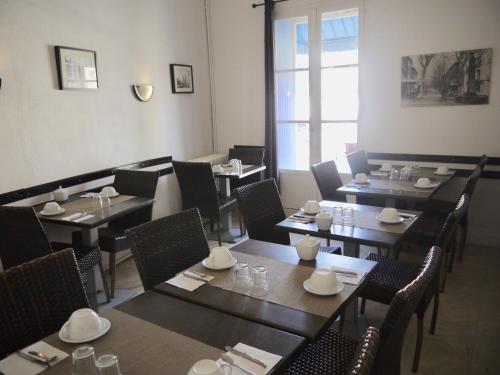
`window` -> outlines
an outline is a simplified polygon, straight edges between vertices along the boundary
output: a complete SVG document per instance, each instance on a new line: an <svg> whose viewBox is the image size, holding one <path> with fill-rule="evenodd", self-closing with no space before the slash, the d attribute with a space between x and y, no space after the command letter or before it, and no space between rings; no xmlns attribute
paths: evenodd
<svg viewBox="0 0 500 375"><path fill-rule="evenodd" d="M345 155L355 148L357 140L358 102L358 52L359 18L357 9L336 11L323 11L316 9L307 16L279 18L275 21L275 67L276 86L278 169L290 169L309 170L310 164L327 160L335 160L339 170L345 172L349 170ZM317 36L310 41L310 36Z"/></svg>

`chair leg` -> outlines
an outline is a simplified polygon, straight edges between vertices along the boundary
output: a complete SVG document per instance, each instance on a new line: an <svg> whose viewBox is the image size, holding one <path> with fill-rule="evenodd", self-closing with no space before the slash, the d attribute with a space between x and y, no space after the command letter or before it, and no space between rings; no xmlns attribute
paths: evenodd
<svg viewBox="0 0 500 375"><path fill-rule="evenodd" d="M114 252L110 252L109 255L109 263L111 279L111 283L110 290L111 298L114 298L115 286L115 281L116 261L116 253Z"/></svg>
<svg viewBox="0 0 500 375"><path fill-rule="evenodd" d="M360 309L360 314L362 314L362 316L365 312L366 302L366 298L362 298Z"/></svg>
<svg viewBox="0 0 500 375"><path fill-rule="evenodd" d="M467 220L463 225L459 226L460 236L459 253L458 260L461 262L463 259L464 248L465 248L467 238L468 226Z"/></svg>
<svg viewBox="0 0 500 375"><path fill-rule="evenodd" d="M102 281L104 291L106 295L106 302L109 303L111 299L110 292L108 287L104 269L103 266L102 261L100 261L99 264L99 269Z"/></svg>
<svg viewBox="0 0 500 375"><path fill-rule="evenodd" d="M446 284L448 272L448 264L450 260L448 260L452 257L450 252L446 252L441 263L440 277L439 284L439 288L440 292L444 292Z"/></svg>
<svg viewBox="0 0 500 375"><path fill-rule="evenodd" d="M418 368L421 351L422 347L423 333L423 319L418 317L417 322L417 339L414 356L413 360L412 371L413 372L418 372Z"/></svg>
<svg viewBox="0 0 500 375"><path fill-rule="evenodd" d="M218 242L219 246L222 246L221 233L221 223L219 218L217 221L217 228Z"/></svg>
<svg viewBox="0 0 500 375"><path fill-rule="evenodd" d="M435 334L436 325L437 323L437 319L439 307L439 291L437 291L434 296L433 309L432 317L431 319L430 334Z"/></svg>
<svg viewBox="0 0 500 375"><path fill-rule="evenodd" d="M331 240L328 238L327 241L327 246L330 247Z"/></svg>
<svg viewBox="0 0 500 375"><path fill-rule="evenodd" d="M243 219L241 214L240 213L239 218L240 234L242 238L245 234L245 231Z"/></svg>
<svg viewBox="0 0 500 375"><path fill-rule="evenodd" d="M210 231L211 233L214 232L214 224L213 220L210 220L209 223L210 227Z"/></svg>
<svg viewBox="0 0 500 375"><path fill-rule="evenodd" d="M456 236L451 240L450 247L450 258L448 266L448 272L452 272L453 266L455 259L455 255L458 241L457 240Z"/></svg>

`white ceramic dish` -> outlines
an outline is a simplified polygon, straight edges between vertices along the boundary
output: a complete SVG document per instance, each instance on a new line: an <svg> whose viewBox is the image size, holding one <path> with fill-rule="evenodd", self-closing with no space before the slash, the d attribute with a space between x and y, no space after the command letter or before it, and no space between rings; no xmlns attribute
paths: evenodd
<svg viewBox="0 0 500 375"><path fill-rule="evenodd" d="M422 186L415 184L413 186L420 189L429 189L437 187L440 184L438 183L433 183L431 184L426 186Z"/></svg>
<svg viewBox="0 0 500 375"><path fill-rule="evenodd" d="M322 212L326 212L325 211L324 209L320 209L319 211L314 213L310 212L306 212L304 208L303 207L299 209L303 212L304 215L310 216L314 216Z"/></svg>
<svg viewBox="0 0 500 375"><path fill-rule="evenodd" d="M397 220L391 221L383 219L379 216L376 216L377 219L381 222L385 224L398 224L404 221L405 219L403 217L399 217Z"/></svg>
<svg viewBox="0 0 500 375"><path fill-rule="evenodd" d="M100 331L94 335L86 338L84 339L71 339L63 335L62 332L65 331L67 326L68 322L64 323L63 327L60 329L58 335L60 339L64 342L69 343L83 343L87 342L92 341L102 336L108 332L111 326L111 324L109 320L105 318L101 317L100 317L102 325L102 327Z"/></svg>
<svg viewBox="0 0 500 375"><path fill-rule="evenodd" d="M237 263L237 259L234 257L232 257L232 261L227 265L219 267L214 267L209 265L209 259L208 257L202 260L202 262L203 266L209 269L216 270L222 270L227 269L232 267Z"/></svg>
<svg viewBox="0 0 500 375"><path fill-rule="evenodd" d="M58 212L50 213L49 213L44 210L40 211L39 213L44 216L54 216L64 213L66 211L65 209L61 207L61 208Z"/></svg>
<svg viewBox="0 0 500 375"><path fill-rule="evenodd" d="M453 174L455 172L450 171L445 173L439 173L436 171L435 170L434 174L440 176L448 176Z"/></svg>
<svg viewBox="0 0 500 375"><path fill-rule="evenodd" d="M313 294L324 296L334 295L339 293L340 292L344 289L344 284L341 282L337 280L337 281L334 288L328 291L317 291L312 288L309 284L309 279L308 279L304 281L303 286L305 290Z"/></svg>

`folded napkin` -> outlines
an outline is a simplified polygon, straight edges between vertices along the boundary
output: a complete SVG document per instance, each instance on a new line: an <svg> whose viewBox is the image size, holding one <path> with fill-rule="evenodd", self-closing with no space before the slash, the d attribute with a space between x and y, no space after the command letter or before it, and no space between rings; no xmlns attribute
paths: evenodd
<svg viewBox="0 0 500 375"><path fill-rule="evenodd" d="M37 374L45 370L47 367L41 363L37 363L21 357L18 354L14 353L1 361L0 362L0 371L7 375L28 375ZM54 365L66 358L68 354L42 341L39 341L21 350L25 353L29 351L35 351L43 353L48 357L56 355L57 359L51 362L51 365Z"/></svg>
<svg viewBox="0 0 500 375"><path fill-rule="evenodd" d="M311 223L314 221L313 218L309 217L303 217L293 216L294 215L287 217L287 220L294 222L305 224Z"/></svg>
<svg viewBox="0 0 500 375"><path fill-rule="evenodd" d="M362 280L366 273L367 272L350 269L338 267L333 267L331 268L335 271L339 271L336 274L337 280L341 281L342 283L355 285L359 284L361 280ZM347 272L352 272L356 273L356 276L343 274L341 273L342 271Z"/></svg>
<svg viewBox="0 0 500 375"><path fill-rule="evenodd" d="M77 219L73 220L73 222L80 222L94 217L94 215L89 215L91 214L87 215L86 215Z"/></svg>
<svg viewBox="0 0 500 375"><path fill-rule="evenodd" d="M165 283L184 289L189 291L193 291L215 278L212 276L201 277L192 273L192 276L204 279L206 282L201 281L197 280L184 276L184 272L190 275L189 271L185 271L180 273L174 277L166 281Z"/></svg>
<svg viewBox="0 0 500 375"><path fill-rule="evenodd" d="M270 353L247 345L242 343L238 343L234 348L266 363L267 368L265 368L254 362L236 355L230 352L225 353L232 358L236 364L249 371L257 375L264 375L270 372L282 358L281 356ZM249 375L235 366L233 366L232 371L232 375ZM222 361L219 358L218 362Z"/></svg>

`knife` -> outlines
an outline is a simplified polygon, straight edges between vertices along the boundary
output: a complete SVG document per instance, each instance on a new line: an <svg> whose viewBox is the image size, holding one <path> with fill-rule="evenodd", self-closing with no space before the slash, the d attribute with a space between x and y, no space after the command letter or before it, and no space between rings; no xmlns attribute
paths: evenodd
<svg viewBox="0 0 500 375"><path fill-rule="evenodd" d="M208 280L202 279L204 278L198 277L184 272L181 274L185 277L190 278L195 280L200 281L207 283L208 283Z"/></svg>
<svg viewBox="0 0 500 375"><path fill-rule="evenodd" d="M357 277L357 273L348 271L344 271L336 270L334 269L335 272L340 274L346 277Z"/></svg>
<svg viewBox="0 0 500 375"><path fill-rule="evenodd" d="M17 354L21 357L23 358L43 365L49 367L51 366L49 362L45 360L35 356L25 353L21 351L18 351Z"/></svg>
<svg viewBox="0 0 500 375"><path fill-rule="evenodd" d="M252 356L251 356L244 352L238 350L230 346L225 346L225 350L232 353L236 355L244 358L261 366L265 368L267 368L267 367L266 363Z"/></svg>

